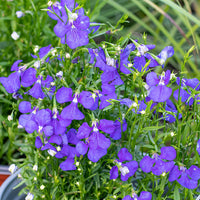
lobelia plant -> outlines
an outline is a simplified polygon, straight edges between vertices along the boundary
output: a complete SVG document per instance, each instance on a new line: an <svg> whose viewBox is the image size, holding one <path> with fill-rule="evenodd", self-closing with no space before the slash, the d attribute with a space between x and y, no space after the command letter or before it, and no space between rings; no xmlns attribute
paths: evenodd
<svg viewBox="0 0 200 200"><path fill-rule="evenodd" d="M18 117L18 127L26 131L26 143L19 146L26 157L18 166L21 170L20 177L27 186L21 191L27 194L26 200L39 199L115 199L132 200L171 199L195 198L199 190L200 169L199 165L200 143L198 130L199 126L198 102L199 98L199 79L185 79L180 72L180 77L176 77L167 67L167 61L174 53L173 47L169 46L164 48L157 56L150 52L156 45L141 44L128 36L117 39L112 37L113 30L105 31L102 25L90 21L83 8L73 0L63 0L53 3L49 1L47 14L54 20L58 20L53 30L60 39L61 45L57 47L48 46L40 48L31 62L24 65L22 60L16 61L11 68L12 73L7 77L0 77L0 82L8 93L12 94L20 113ZM98 44L92 39L104 33L108 39ZM188 125L187 121L193 123L195 131ZM162 73L156 73L158 68ZM189 52L185 58L189 59ZM11 169L17 169L13 165ZM117 178L121 172L121 178Z"/></svg>

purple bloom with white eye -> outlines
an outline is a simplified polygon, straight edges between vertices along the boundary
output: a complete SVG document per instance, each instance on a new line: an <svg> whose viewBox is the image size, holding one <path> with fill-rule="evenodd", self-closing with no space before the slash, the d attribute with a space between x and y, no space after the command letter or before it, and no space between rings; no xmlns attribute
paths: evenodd
<svg viewBox="0 0 200 200"><path fill-rule="evenodd" d="M101 74L101 78L103 86L104 85L108 84L111 85L122 85L123 83L122 79L121 79L119 74L117 70L117 67L116 62L113 58L107 57L106 58L105 53L103 49L101 48L97 49L88 49L89 53L91 57L89 63L91 63L91 64L95 62L95 64L94 66L99 68L99 69L103 71L103 74Z"/></svg>
<svg viewBox="0 0 200 200"><path fill-rule="evenodd" d="M195 78L191 79L186 79L184 77L181 81L179 77L178 76L176 82L178 86L179 84L181 88L174 91L173 95L176 100L178 101L178 98L181 98L181 101L186 103L186 105L192 105L194 101L194 99L195 97L198 101L199 99L199 95L193 95L192 97L192 94L191 90L196 90L197 92L200 88L200 84L199 80ZM198 102L197 102L198 104L200 103Z"/></svg>
<svg viewBox="0 0 200 200"><path fill-rule="evenodd" d="M46 137L53 135L53 127L51 125L51 121L52 119L51 114L48 109L42 109L38 111L37 111L35 115L34 120L30 120L32 125L31 126L31 132L34 132L35 130L40 134L44 133Z"/></svg>
<svg viewBox="0 0 200 200"><path fill-rule="evenodd" d="M126 195L122 200L151 200L152 198L152 194L151 193L146 191L142 191L139 196L139 198L135 192L134 194L133 192L132 197L130 195Z"/></svg>
<svg viewBox="0 0 200 200"><path fill-rule="evenodd" d="M89 17L85 16L84 17L84 12L83 8L76 10L76 12L73 12L74 6L75 5L74 0L67 1L63 0L61 2L61 3L57 2L51 7L49 7L50 10L56 13L56 15L50 12L47 12L50 17L55 20L57 20L57 23L55 27L54 26L54 31L57 36L61 38L61 42L62 44L66 44L72 49L74 49L80 46L87 45L89 41L88 35L89 31L90 22ZM75 7L79 6L78 5L77 3Z"/></svg>
<svg viewBox="0 0 200 200"><path fill-rule="evenodd" d="M161 150L161 154L159 155L156 153L153 154L153 158L148 157L150 156L145 156L140 162L140 166L142 170L143 171L147 173L148 173L152 171L153 174L159 176L164 173L170 172L174 166L174 161L173 161L176 157L176 151L173 147L169 146L167 147L162 147ZM169 162L164 161L164 160L168 160Z"/></svg>
<svg viewBox="0 0 200 200"><path fill-rule="evenodd" d="M77 137L77 131L74 129L70 129L67 134L62 134L61 137L62 138L59 143L55 139L51 137L50 138L48 142L49 143L53 143L58 145L61 146L60 150L55 150L55 157L60 159L64 157L67 157L67 159L61 163L60 162L60 167L63 171L76 170L76 166L74 164L74 160L75 156L79 157L80 155L79 153L74 146L70 146L70 144L75 145L80 141Z"/></svg>
<svg viewBox="0 0 200 200"><path fill-rule="evenodd" d="M169 181L171 182L176 180L176 181L184 187L190 189L195 189L198 185L198 181L200 178L200 168L194 165L193 165L188 169L182 166L180 167L180 171L177 165L176 164L170 172L169 175Z"/></svg>
<svg viewBox="0 0 200 200"><path fill-rule="evenodd" d="M19 117L19 124L23 126L28 133L32 133L35 131L37 131L41 136L44 131L45 136L47 137L53 135L53 128L51 125L51 114L48 109L43 109L38 111L36 107L33 111L31 110L33 109L29 108L30 110L28 111L32 113L28 114L24 114ZM32 105L28 104L31 102L27 102L25 101L20 103L19 108L20 112L24 113L23 112L24 109L29 107Z"/></svg>
<svg viewBox="0 0 200 200"><path fill-rule="evenodd" d="M120 104L128 106L128 107L133 109L131 110L135 113L140 114L144 114L147 107L147 105L143 102L145 101L138 101L138 103L137 103L130 99L126 98L122 99L120 99Z"/></svg>
<svg viewBox="0 0 200 200"><path fill-rule="evenodd" d="M64 158L62 157L73 158L73 160L75 156L79 157L80 155L74 146L70 146L70 144L75 145L79 142L79 139L77 137L77 132L76 130L72 128L66 133L68 134L64 133L57 135L54 134L49 137L46 137L45 139L45 143L41 150L47 150L47 149L51 151L52 155L59 159ZM51 144L57 145L57 148L56 148Z"/></svg>
<svg viewBox="0 0 200 200"><path fill-rule="evenodd" d="M200 88L200 82L197 78L189 79L184 78L181 80L180 81L180 77L177 77L176 81L177 85L180 85L180 83L182 88L183 88L187 86L192 87L190 88L194 89L198 91Z"/></svg>
<svg viewBox="0 0 200 200"><path fill-rule="evenodd" d="M53 49L52 45L50 43L50 45L43 47L40 48L38 53L39 57L37 55L33 55L31 54L32 57L36 59L38 58L41 59L46 56L49 52L49 51ZM47 58L46 61L47 63L49 60L49 58Z"/></svg>
<svg viewBox="0 0 200 200"><path fill-rule="evenodd" d="M87 156L89 157L87 158L93 162L96 162L102 157L107 154L107 150L111 144L110 139L106 138L106 136L98 131L100 130L111 135L116 129L115 123L113 121L104 119L101 119L98 124L95 120L95 122L93 122L93 126L91 127L85 122L79 127L77 135L77 138L81 139L85 139L85 142L83 141L78 142L76 146L77 151L82 155L84 155L88 152ZM88 150L89 148L89 152Z"/></svg>
<svg viewBox="0 0 200 200"><path fill-rule="evenodd" d="M20 89L21 85L24 87L28 87L32 85L37 79L36 78L36 70L33 68L25 69L28 67L26 66L18 66L21 61L22 63L22 60L16 60L18 61L14 62L11 68L11 71L16 71L12 73L7 77L0 77L0 81L8 93L18 93L16 92Z"/></svg>
<svg viewBox="0 0 200 200"><path fill-rule="evenodd" d="M147 62L146 61L146 57L145 57L147 52L150 51L150 50L155 48L155 45L146 45L142 44L138 46L137 45L137 49L138 51L135 57L134 56L133 64L134 62L133 67L136 69L140 72L143 70L146 71L150 68L149 67L148 65L146 69L143 69Z"/></svg>
<svg viewBox="0 0 200 200"><path fill-rule="evenodd" d="M98 108L98 100L99 100L98 96L95 95L97 94L92 94L92 93L87 91L83 91L80 93L75 93L72 97L73 92L71 88L69 88L63 87L59 89L56 94L56 99L58 103L72 102L70 104L63 109L61 113L61 117L62 119L75 120L81 120L84 118L84 114L78 109L78 103L82 104L86 109L94 110Z"/></svg>
<svg viewBox="0 0 200 200"><path fill-rule="evenodd" d="M148 73L146 78L146 82L149 87L149 94L148 96L155 102L164 102L170 98L172 91L173 90L165 85L167 85L169 84L170 78L170 74L171 74L170 70L166 70L168 71L162 73L162 75L158 78L156 73L154 72L152 72Z"/></svg>
<svg viewBox="0 0 200 200"><path fill-rule="evenodd" d="M44 81L43 76L39 75L34 85L33 86L30 90L28 90L27 94L28 94L37 99L41 98L42 99L46 98L44 97L49 97L51 99L55 91L55 86L50 85L54 82L52 81L54 81L52 77L48 75L47 76L45 80Z"/></svg>
<svg viewBox="0 0 200 200"><path fill-rule="evenodd" d="M118 169L121 173L121 180L123 181L127 181L129 177L133 176L134 175L138 168L138 163L135 161L130 161L132 160L132 156L126 148L122 148L118 153L118 158L120 159L113 161L115 162L117 166L113 166L111 170L110 171L110 179L117 179L118 175ZM130 162L122 163L125 161L129 161Z"/></svg>
<svg viewBox="0 0 200 200"><path fill-rule="evenodd" d="M160 62L159 62L149 54L147 54L149 53L145 54L145 57L149 59L150 61L151 59L149 66L150 67L155 67L161 65L162 65L162 68L164 68L164 63L165 65L166 60L174 55L174 50L172 46L168 46L166 47L159 53L157 57L160 59Z"/></svg>

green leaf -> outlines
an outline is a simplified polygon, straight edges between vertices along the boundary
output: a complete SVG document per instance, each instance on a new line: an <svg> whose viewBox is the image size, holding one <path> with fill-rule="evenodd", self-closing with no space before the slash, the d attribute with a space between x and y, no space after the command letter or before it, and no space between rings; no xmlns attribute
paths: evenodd
<svg viewBox="0 0 200 200"><path fill-rule="evenodd" d="M174 199L176 200L180 200L180 195L179 188L176 184L174 192Z"/></svg>
<svg viewBox="0 0 200 200"><path fill-rule="evenodd" d="M146 132L151 131L155 131L163 128L166 126L150 126L152 127L147 127L143 128L143 131Z"/></svg>
<svg viewBox="0 0 200 200"><path fill-rule="evenodd" d="M120 192L121 188L120 187L116 189L113 193L114 195Z"/></svg>
<svg viewBox="0 0 200 200"><path fill-rule="evenodd" d="M105 111L109 110L113 108L113 105L110 105L106 107L102 110Z"/></svg>

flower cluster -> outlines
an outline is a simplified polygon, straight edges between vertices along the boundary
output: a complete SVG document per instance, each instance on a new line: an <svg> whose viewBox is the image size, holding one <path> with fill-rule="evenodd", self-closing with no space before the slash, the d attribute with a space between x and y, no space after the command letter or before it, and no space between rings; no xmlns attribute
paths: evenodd
<svg viewBox="0 0 200 200"><path fill-rule="evenodd" d="M120 170L121 174L121 180L123 181L127 181L129 177L133 176L135 173L138 167L138 163L135 161L130 161L132 160L132 156L128 151L126 148L122 148L118 153L119 160L118 160L113 161L115 162L117 166L112 167L111 171L110 172L110 179L116 179L118 176L118 170ZM127 162L123 164L124 161L129 161L131 162Z"/></svg>
<svg viewBox="0 0 200 200"><path fill-rule="evenodd" d="M0 77L0 82L8 93L12 93L14 98L18 100L18 109L21 114L18 120L19 125L29 134L35 134L35 147L42 151L47 151L52 156L58 159L60 168L64 171L76 170L76 162L88 159L96 164L101 158L110 159L113 165L110 171L110 179L117 179L121 172L121 180L125 182L137 175L139 166L144 173L152 173L157 176L169 174L169 182L176 181L186 188L193 189L197 187L200 176L200 170L196 165L192 165L189 169L175 162L176 156L176 149L171 146L163 146L164 142L159 143L161 153L154 152L152 157L145 155L139 162L134 160L130 143L134 141L132 121L128 117L130 113L134 116L145 115L147 109L153 119L161 116L160 120L170 124L180 119L184 113L176 106L179 99L188 106L192 106L199 98L197 92L200 88L199 81L195 79L175 78L170 70L163 71L165 63L174 53L173 47L167 45L157 56L149 52L154 49L155 45L140 44L134 40L128 44L119 46L111 45L111 51L100 45L88 45L90 36L95 32L91 30L90 18L84 15L84 10L73 0L61 0L61 2L51 3L48 8L48 16L57 21L53 31L59 37L62 44L67 44L71 55L63 57L63 49L54 48L50 45L40 48L37 55L32 55L34 60L27 64L21 65L22 60L17 60L11 67L11 74L7 77ZM140 191L139 197L134 191L131 196L125 195L122 200L152 200L152 193L145 191ZM154 68L161 65L162 73L157 75ZM140 84L129 80L136 76L140 78ZM86 46L84 54L77 55L82 46ZM200 140L198 140L196 150L200 155ZM117 157L110 149L118 149ZM28 193L26 200L33 198L32 194ZM54 69L54 62L58 63L58 69ZM132 86L127 89L125 85L129 86L131 81ZM114 155L114 159L110 158L110 154ZM129 137L129 144L125 142ZM47 70L46 65L51 68Z"/></svg>
<svg viewBox="0 0 200 200"><path fill-rule="evenodd" d="M54 28L55 35L61 38L61 42L62 44L66 44L72 49L74 49L80 46L87 45L89 41L88 35L90 31L89 29L90 25L90 21L89 17L84 15L84 11L83 8L77 9L78 5L77 3L75 4L74 0L66 1L62 0L61 3L57 2L51 5L50 5L49 9L48 14L52 19L57 20L57 24ZM76 9L75 13L74 9Z"/></svg>

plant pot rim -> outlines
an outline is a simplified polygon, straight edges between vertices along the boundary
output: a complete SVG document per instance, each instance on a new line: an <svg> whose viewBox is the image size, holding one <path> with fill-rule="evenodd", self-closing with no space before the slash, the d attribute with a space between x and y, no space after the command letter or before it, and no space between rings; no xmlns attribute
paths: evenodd
<svg viewBox="0 0 200 200"><path fill-rule="evenodd" d="M8 171L9 167L10 166L4 165L0 165L0 174L7 175L9 175L10 177L11 174L9 170Z"/></svg>
<svg viewBox="0 0 200 200"><path fill-rule="evenodd" d="M20 169L18 170L13 174L8 177L3 183L0 187L0 200L5 200L5 197L6 193L12 193L14 192L13 187L15 187L19 182L18 180L17 182L18 174L19 174L21 170ZM15 196L18 196L18 192L15 192ZM20 191L22 189L21 187Z"/></svg>

